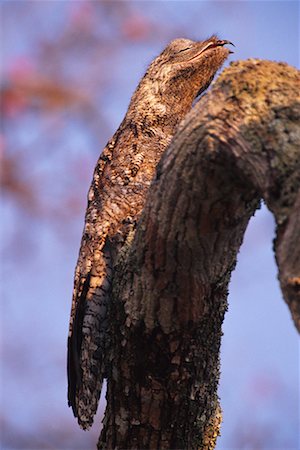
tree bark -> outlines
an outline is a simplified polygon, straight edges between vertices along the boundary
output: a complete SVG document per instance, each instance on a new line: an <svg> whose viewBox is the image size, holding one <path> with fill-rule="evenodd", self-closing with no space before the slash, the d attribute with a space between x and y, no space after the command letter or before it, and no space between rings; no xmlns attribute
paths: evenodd
<svg viewBox="0 0 300 450"><path fill-rule="evenodd" d="M285 64L254 60L249 60L233 64L221 74L210 92L199 101L183 122L158 166L141 219L130 236L115 269L113 284L111 315L113 342L111 366L108 380L107 403L104 425L98 444L98 449L213 449L220 429L221 413L217 391L220 373L219 355L222 332L221 328L227 306L228 284L248 222L263 199L275 218L277 227L274 246L282 291L298 331L300 327L300 131L299 71Z"/></svg>

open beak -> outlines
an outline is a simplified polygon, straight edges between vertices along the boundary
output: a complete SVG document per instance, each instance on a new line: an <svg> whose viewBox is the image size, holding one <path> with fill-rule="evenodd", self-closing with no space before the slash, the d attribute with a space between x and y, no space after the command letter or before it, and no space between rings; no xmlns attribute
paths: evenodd
<svg viewBox="0 0 300 450"><path fill-rule="evenodd" d="M231 41L227 40L219 40L216 42L216 46L225 46L223 45L227 44L231 45L235 47L235 46ZM229 52L230 54L235 53L233 51L229 50Z"/></svg>
<svg viewBox="0 0 300 450"><path fill-rule="evenodd" d="M206 46L202 49L202 53L203 52L209 49L214 48L221 46L225 46L223 45L228 44L234 46L235 46L231 41L227 40L215 40L208 42ZM233 53L233 51L229 50L229 53Z"/></svg>
<svg viewBox="0 0 300 450"><path fill-rule="evenodd" d="M208 50L216 48L221 47L227 44L234 46L234 45L231 41L227 40L219 40L214 36L209 40L205 42L199 42L197 47L196 45L195 47L195 51L194 55L187 61L191 61L197 58ZM229 54L234 52L228 49Z"/></svg>
<svg viewBox="0 0 300 450"><path fill-rule="evenodd" d="M227 40L218 40L217 42L216 40L216 45L218 46L222 46L226 44L229 44L234 46L235 48L235 46L231 41Z"/></svg>

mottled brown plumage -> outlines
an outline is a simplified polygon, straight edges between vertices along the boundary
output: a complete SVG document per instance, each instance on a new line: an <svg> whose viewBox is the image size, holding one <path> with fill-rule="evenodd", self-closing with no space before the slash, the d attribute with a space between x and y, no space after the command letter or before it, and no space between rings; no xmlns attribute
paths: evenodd
<svg viewBox="0 0 300 450"><path fill-rule="evenodd" d="M161 54L152 62L133 95L126 115L119 128L106 146L97 163L88 196L88 204L80 251L76 269L68 342L68 400L79 423L84 428L88 428L92 423L96 411L107 364L106 358L110 346L108 319L109 294L114 265L129 231L137 221L144 205L146 194L155 171L156 166L163 152L167 147L178 125L190 108L195 97L209 86L216 72L228 56L229 50L223 46L230 42L219 40L215 35L206 41L196 42L185 39L177 39L171 42Z"/></svg>

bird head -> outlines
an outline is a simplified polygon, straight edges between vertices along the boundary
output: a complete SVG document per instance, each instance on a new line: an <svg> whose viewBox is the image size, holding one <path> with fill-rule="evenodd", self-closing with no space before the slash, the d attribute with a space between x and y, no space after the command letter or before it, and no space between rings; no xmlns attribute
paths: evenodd
<svg viewBox="0 0 300 450"><path fill-rule="evenodd" d="M220 40L217 36L213 35L209 39L202 41L194 41L187 39L174 39L151 64L147 72L149 78L161 96L191 103L196 97L208 87L217 71L221 66L232 51L225 46L227 43L233 45L229 40Z"/></svg>

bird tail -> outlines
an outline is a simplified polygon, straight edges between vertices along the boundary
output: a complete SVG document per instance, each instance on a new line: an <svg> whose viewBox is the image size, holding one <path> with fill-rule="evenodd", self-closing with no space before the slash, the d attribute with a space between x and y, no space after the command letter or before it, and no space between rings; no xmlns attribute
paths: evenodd
<svg viewBox="0 0 300 450"><path fill-rule="evenodd" d="M109 336L108 310L110 294L112 268L110 251L108 245L104 246L98 254L97 260L93 262L90 272L86 277L81 279L81 289L75 291L80 293L77 298L74 316L68 340L68 401L79 424L83 429L87 429L93 424L93 418L96 413L102 387L103 380L106 376L107 368L106 356L110 341Z"/></svg>

